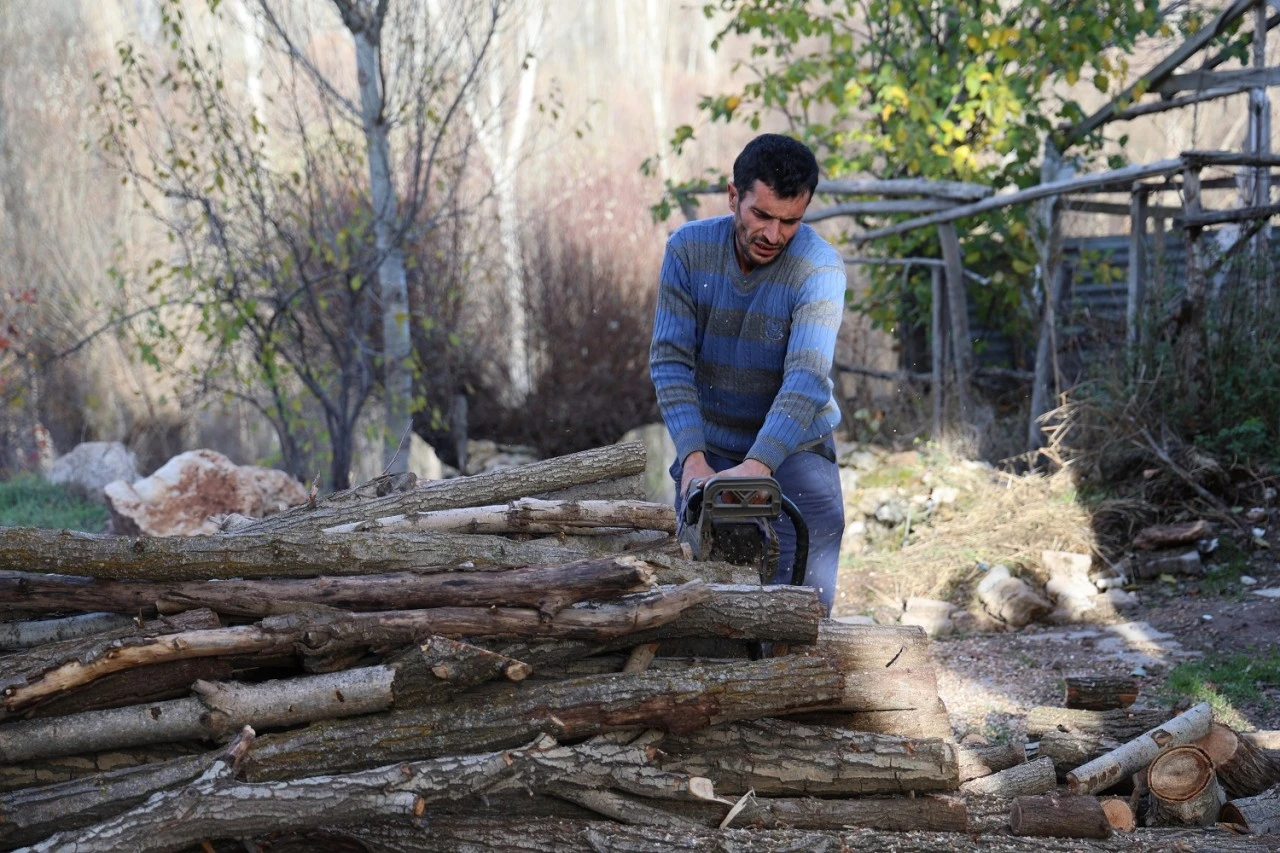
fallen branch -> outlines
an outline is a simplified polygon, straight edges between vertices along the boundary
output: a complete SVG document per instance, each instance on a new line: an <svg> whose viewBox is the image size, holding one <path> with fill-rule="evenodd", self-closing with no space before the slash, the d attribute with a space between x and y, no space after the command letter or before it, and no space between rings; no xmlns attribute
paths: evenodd
<svg viewBox="0 0 1280 853"><path fill-rule="evenodd" d="M333 526L321 531L327 534L340 534L356 532L428 532L486 534L563 534L584 535L596 530L613 531L620 528L677 532L674 508L666 504L635 501L548 501L531 498L522 498L507 504L402 514Z"/></svg>
<svg viewBox="0 0 1280 853"><path fill-rule="evenodd" d="M1116 749L1069 772L1067 776L1068 789L1074 794L1092 794L1103 790L1150 764L1164 748L1194 742L1208 733L1212 720L1212 711L1208 702L1194 706L1166 723L1145 733Z"/></svg>

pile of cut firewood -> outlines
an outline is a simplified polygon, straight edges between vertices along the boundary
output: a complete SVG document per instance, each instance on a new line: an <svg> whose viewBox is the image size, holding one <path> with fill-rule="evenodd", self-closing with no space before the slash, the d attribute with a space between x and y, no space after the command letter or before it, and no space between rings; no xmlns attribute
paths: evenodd
<svg viewBox="0 0 1280 853"><path fill-rule="evenodd" d="M922 631L841 625L823 620L815 591L798 587L760 587L751 568L689 561L672 542L673 510L636 500L632 480L646 464L641 444L617 446L465 479L426 484L392 476L266 520L223 519L224 534L187 538L125 538L22 529L0 530L0 598L6 613L0 661L0 846L81 850L169 850L234 838L279 844L320 832L384 845L454 850L462 843L443 827L525 836L525 823L554 819L593 827L602 819L656 828L747 825L965 830L963 802L909 794L955 790L959 771Z"/></svg>
<svg viewBox="0 0 1280 853"><path fill-rule="evenodd" d="M645 452L636 442L458 480L418 484L410 477L387 477L265 520L223 518L221 535L186 538L125 538L19 529L0 530L0 647L0 848L90 851L243 850L562 851L982 849L994 837L1008 850L1167 849L1171 835L1102 839L1102 825L1072 811L1104 808L1085 781L1078 796L1043 797L1057 785L1048 729L1040 736L1041 759L1029 761L1026 747L955 745L920 628L848 625L826 620L811 588L759 586L754 569L687 560L673 542L674 513L636 498ZM1162 748L1201 739L1187 713L1144 736ZM1210 849L1223 838L1198 831L1193 849ZM1069 842L1018 839L1019 834L1076 836ZM1110 780L1138 768L1118 758L1122 769L1097 775ZM1178 776L1186 762L1158 756Z"/></svg>

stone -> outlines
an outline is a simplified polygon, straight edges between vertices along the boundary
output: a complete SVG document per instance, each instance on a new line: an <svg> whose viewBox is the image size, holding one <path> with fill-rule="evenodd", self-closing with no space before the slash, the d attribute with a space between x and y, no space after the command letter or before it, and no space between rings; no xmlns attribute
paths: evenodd
<svg viewBox="0 0 1280 853"><path fill-rule="evenodd" d="M957 607L949 602L919 597L909 597L906 601L905 609L898 622L903 625L913 625L922 627L931 639L950 635L955 630L950 617Z"/></svg>
<svg viewBox="0 0 1280 853"><path fill-rule="evenodd" d="M673 505L675 498L675 485L669 470L675 459L675 446L664 423L652 423L630 430L619 439L618 444L641 439L645 444L647 461L644 477L645 499L651 502Z"/></svg>
<svg viewBox="0 0 1280 853"><path fill-rule="evenodd" d="M538 457L534 448L520 445L500 445L490 440L468 440L466 474L472 475L516 467L538 461Z"/></svg>
<svg viewBox="0 0 1280 853"><path fill-rule="evenodd" d="M101 503L108 502L103 488L119 479L130 483L138 477L136 456L120 442L95 442L83 442L66 454L58 457L52 462L47 476L48 482L69 487L89 499Z"/></svg>
<svg viewBox="0 0 1280 853"><path fill-rule="evenodd" d="M940 506L953 504L957 501L959 494L959 490L955 487L943 485L939 485L934 487L931 491L930 498L934 504Z"/></svg>
<svg viewBox="0 0 1280 853"><path fill-rule="evenodd" d="M307 492L304 486L285 472L254 466L240 466L216 451L202 449L179 454L150 476L131 483L123 480L112 482L104 488L116 533L156 536L205 535L219 532L218 517L235 514L252 518L262 518L307 501Z"/></svg>
<svg viewBox="0 0 1280 853"><path fill-rule="evenodd" d="M432 446L415 433L411 433L409 437L409 455L407 463L407 470L415 475L421 480L439 480L444 478L444 467L435 450Z"/></svg>
<svg viewBox="0 0 1280 853"><path fill-rule="evenodd" d="M1201 576L1206 572L1198 550L1193 549L1188 551L1160 551L1140 555L1135 564L1135 572L1138 577L1144 579L1156 578L1162 575L1178 575Z"/></svg>

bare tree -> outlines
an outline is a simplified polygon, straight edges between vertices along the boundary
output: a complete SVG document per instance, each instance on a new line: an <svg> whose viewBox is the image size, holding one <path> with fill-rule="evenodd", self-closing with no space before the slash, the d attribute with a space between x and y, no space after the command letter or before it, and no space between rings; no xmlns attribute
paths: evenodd
<svg viewBox="0 0 1280 853"><path fill-rule="evenodd" d="M152 266L158 291L185 310L184 319L152 324L143 345L155 364L163 363L157 343L180 344L185 329L212 352L196 366L197 388L248 399L270 419L279 436L286 469L303 478L314 441L328 442L332 485L347 485L357 424L380 379L386 406L385 456L389 468L403 470L407 453L396 453L409 432L413 390L405 248L441 223L467 167L471 131L462 107L489 60L488 46L502 19L507 0L476 0L454 4L440 17L413 0L330 0L346 38L314 25L294 4L257 0L254 10L262 25L263 69L269 71L268 114L253 109L253 69L247 94L231 86L217 36L202 44L181 3L165 0L163 22L174 51L167 68L152 69L127 45L121 47L121 74L101 79L106 132L103 142L129 176L149 189L149 211L164 219L178 249L176 258ZM354 44L354 62L343 61L343 47ZM461 44L477 46L460 57Z"/></svg>

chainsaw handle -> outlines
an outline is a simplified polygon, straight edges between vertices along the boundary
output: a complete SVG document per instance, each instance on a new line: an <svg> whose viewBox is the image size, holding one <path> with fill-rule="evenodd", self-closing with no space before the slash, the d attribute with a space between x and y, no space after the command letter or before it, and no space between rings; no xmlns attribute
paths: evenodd
<svg viewBox="0 0 1280 853"><path fill-rule="evenodd" d="M782 510L792 522L795 531L796 541L793 564L791 584L797 586L804 585L809 549L809 531L807 525L804 521L798 508L791 500L784 495L781 499Z"/></svg>

